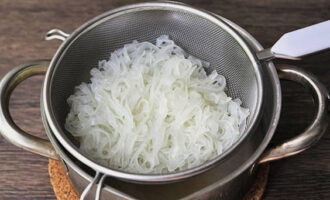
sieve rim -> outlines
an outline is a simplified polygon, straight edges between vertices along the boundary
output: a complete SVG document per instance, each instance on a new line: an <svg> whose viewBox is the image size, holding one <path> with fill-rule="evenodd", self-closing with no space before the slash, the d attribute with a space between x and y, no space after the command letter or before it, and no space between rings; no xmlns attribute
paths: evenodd
<svg viewBox="0 0 330 200"><path fill-rule="evenodd" d="M82 25L71 34L59 47L52 60L47 71L43 88L43 104L46 118L49 125L55 136L62 145L67 150L76 158L96 171L118 178L142 182L165 182L178 180L190 177L201 173L211 168L228 155L243 141L245 137L253 131L257 123L262 105L263 89L262 85L261 68L259 61L255 55L254 51L249 46L235 30L229 26L226 22L215 15L204 10L195 8L181 3L165 2L148 2L146 3L139 3L121 7L104 13L90 20ZM172 10L187 12L198 15L206 19L211 21L223 29L235 39L245 52L253 65L257 82L258 92L255 112L241 137L229 148L223 153L201 165L181 171L163 174L145 174L131 173L107 167L97 163L91 159L82 154L76 146L72 145L72 142L66 137L59 124L55 119L54 113L52 109L50 93L51 95L51 86L54 74L53 72L64 55L73 42L85 33L107 20L126 13L147 10L153 10L151 9L166 10Z"/></svg>

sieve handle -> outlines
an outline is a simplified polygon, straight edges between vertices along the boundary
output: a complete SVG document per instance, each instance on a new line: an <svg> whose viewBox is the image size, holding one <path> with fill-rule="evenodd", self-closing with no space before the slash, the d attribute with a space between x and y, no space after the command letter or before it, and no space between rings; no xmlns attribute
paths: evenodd
<svg viewBox="0 0 330 200"><path fill-rule="evenodd" d="M96 172L96 173L93 180L89 183L89 185L85 188L80 197L80 200L85 200L89 197L88 194L91 193L92 193L93 187L96 186L96 191L94 197L95 195L95 200L99 200L101 199L101 195L103 183L107 175L103 174L99 172Z"/></svg>
<svg viewBox="0 0 330 200"><path fill-rule="evenodd" d="M305 87L311 90L314 99L317 105L317 111L311 124L307 129L297 136L275 147L265 151L261 157L258 163L263 163L292 156L301 152L309 148L313 145L319 140L326 130L328 125L327 104L327 91L323 85L312 75L302 70L292 66L285 65L277 68L278 74L281 79L293 81L297 82L301 84Z"/></svg>
<svg viewBox="0 0 330 200"><path fill-rule="evenodd" d="M24 80L32 76L44 74L47 70L48 65L50 61L36 61L30 63L24 64L18 67L13 69L4 76L0 82L0 134L7 140L13 144L26 150L52 159L58 159L58 156L54 148L51 143L47 140L37 137L27 133L18 127L13 120L10 114L9 109L9 102L10 96L15 87Z"/></svg>
<svg viewBox="0 0 330 200"><path fill-rule="evenodd" d="M313 25L297 30L284 34L270 49L266 49L262 51L257 53L258 58L262 60L270 60L276 58L292 59L294 60L304 56L324 50L330 48L330 20L323 22Z"/></svg>

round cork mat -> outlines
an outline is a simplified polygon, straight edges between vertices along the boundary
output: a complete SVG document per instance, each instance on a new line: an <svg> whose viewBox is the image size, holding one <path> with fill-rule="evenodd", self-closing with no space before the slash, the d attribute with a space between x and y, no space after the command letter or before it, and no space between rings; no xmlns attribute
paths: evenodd
<svg viewBox="0 0 330 200"><path fill-rule="evenodd" d="M50 178L50 181L54 191L54 193L57 198L57 200L79 200L79 196L68 177L66 172L61 163L61 161L57 161L53 160L50 159L48 165L48 170Z"/></svg>
<svg viewBox="0 0 330 200"><path fill-rule="evenodd" d="M49 160L48 168L50 177L50 181L52 185L57 200L79 200L79 195L75 190L68 177L65 170L62 165L60 161ZM265 165L261 165L258 170L257 178L253 184L251 188L243 200L261 200L267 183L269 170L269 165L267 164Z"/></svg>

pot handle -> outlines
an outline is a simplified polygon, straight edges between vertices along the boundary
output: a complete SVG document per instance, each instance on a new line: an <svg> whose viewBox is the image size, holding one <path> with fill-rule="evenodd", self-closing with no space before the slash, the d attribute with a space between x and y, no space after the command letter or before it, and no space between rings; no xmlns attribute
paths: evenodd
<svg viewBox="0 0 330 200"><path fill-rule="evenodd" d="M28 151L47 157L53 159L59 159L57 154L54 148L51 143L47 140L37 137L27 133L17 126L13 120L10 114L9 109L9 102L10 96L12 92L16 87L19 84L24 80L32 76L37 75L45 74L50 61L35 61L33 62L27 63L13 69L4 76L0 82L0 134L7 140L13 144Z"/></svg>
<svg viewBox="0 0 330 200"><path fill-rule="evenodd" d="M265 151L261 156L258 163L263 163L284 158L297 154L309 148L313 145L319 140L326 130L328 125L327 118L328 118L327 111L327 90L312 74L308 73L303 70L293 66L285 65L277 67L278 74L281 79L293 81L297 82L301 84L305 87L311 90L314 99L317 105L317 111L313 120L311 124L307 129L297 136L293 138L288 140L283 143Z"/></svg>

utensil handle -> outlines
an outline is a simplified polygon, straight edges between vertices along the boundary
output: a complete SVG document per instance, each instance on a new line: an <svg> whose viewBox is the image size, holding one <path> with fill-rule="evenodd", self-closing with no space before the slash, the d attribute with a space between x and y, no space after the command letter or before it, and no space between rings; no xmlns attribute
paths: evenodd
<svg viewBox="0 0 330 200"><path fill-rule="evenodd" d="M13 120L10 114L9 109L9 99L12 92L16 87L20 83L24 80L32 76L36 75L40 75L45 73L49 64L49 61L36 61L24 64L20 66L13 69L4 76L0 82L0 134L7 140L13 144L26 150L49 158L54 159L58 159L58 156L54 148L51 143L47 140L37 137L27 133L18 127Z"/></svg>
<svg viewBox="0 0 330 200"><path fill-rule="evenodd" d="M313 25L297 30L285 34L270 48L257 53L258 59L267 60L277 58L292 59L294 60L304 56L324 50L330 48L330 20L323 22Z"/></svg>
<svg viewBox="0 0 330 200"><path fill-rule="evenodd" d="M96 197L93 199L98 200L102 199L101 198L101 195L103 183L107 175L103 174L99 172L96 172L96 173L93 180L89 183L87 187L85 188L80 197L80 200L85 200L91 196L88 196L88 194L92 192L94 186L96 186L96 190L94 196Z"/></svg>
<svg viewBox="0 0 330 200"><path fill-rule="evenodd" d="M286 65L277 67L278 73L280 78L283 79L297 82L301 84L311 90L314 99L317 105L317 111L313 120L311 124L307 129L297 136L273 148L269 149L264 152L259 160L259 163L263 163L292 156L301 152L309 148L313 145L319 140L326 130L328 124L327 105L327 90L313 75L306 72L301 69L291 66Z"/></svg>

